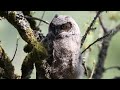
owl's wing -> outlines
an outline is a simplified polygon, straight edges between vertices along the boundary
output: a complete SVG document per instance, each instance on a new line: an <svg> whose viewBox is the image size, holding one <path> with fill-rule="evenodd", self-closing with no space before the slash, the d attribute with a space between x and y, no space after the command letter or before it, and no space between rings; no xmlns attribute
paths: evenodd
<svg viewBox="0 0 120 90"><path fill-rule="evenodd" d="M48 52L48 58L46 60L49 65L51 65L53 60L53 41L55 37L53 33L51 32L50 31L42 42L46 48Z"/></svg>

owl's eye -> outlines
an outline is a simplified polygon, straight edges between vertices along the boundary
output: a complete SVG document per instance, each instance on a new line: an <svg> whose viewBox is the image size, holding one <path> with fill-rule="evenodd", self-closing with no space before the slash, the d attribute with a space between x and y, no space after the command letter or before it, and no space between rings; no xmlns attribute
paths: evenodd
<svg viewBox="0 0 120 90"><path fill-rule="evenodd" d="M70 22L68 22L66 23L62 25L61 24L61 29L65 30L69 31L67 30L71 29L72 25Z"/></svg>

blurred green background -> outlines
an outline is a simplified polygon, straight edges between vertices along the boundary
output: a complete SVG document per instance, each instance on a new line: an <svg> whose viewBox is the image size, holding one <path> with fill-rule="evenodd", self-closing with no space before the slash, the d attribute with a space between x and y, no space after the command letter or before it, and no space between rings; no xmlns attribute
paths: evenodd
<svg viewBox="0 0 120 90"><path fill-rule="evenodd" d="M13 57L16 45L16 40L19 35L16 29L9 23L5 20L1 20L0 23L0 40L3 48L10 58L11 59ZM45 14L43 19L50 22L54 16L56 14L69 15L73 17L78 24L80 28L82 34L82 36L93 19L96 14L95 12L89 11L45 11ZM116 66L120 66L120 37L120 33L117 33L112 39L108 52L107 58L105 64L106 69L107 67ZM107 12L102 13L102 18L105 25L108 29L112 29L113 28L119 24L120 24L120 12L116 11L113 12L111 11L106 13ZM26 53L24 53L23 48L26 43L20 38L18 45L18 50L15 57L14 61L12 62L15 67L15 73L19 75L21 75L21 65L26 55ZM87 46L95 40L100 36L102 35L101 28L98 22L98 20L95 24L95 26L97 29L89 34L84 46L85 47ZM86 64L92 68L94 59L95 60L97 60L98 51L97 44L96 44L92 46L91 49L90 55ZM112 69L105 72L103 77L104 79L108 79L112 78L116 76L120 76L120 71L116 69ZM48 25L42 23L40 27L45 36L48 30ZM32 11L33 16L36 17L40 18L42 16L43 12L44 11ZM33 72L31 78L34 79L35 77L35 68ZM39 23L39 21L36 22Z"/></svg>

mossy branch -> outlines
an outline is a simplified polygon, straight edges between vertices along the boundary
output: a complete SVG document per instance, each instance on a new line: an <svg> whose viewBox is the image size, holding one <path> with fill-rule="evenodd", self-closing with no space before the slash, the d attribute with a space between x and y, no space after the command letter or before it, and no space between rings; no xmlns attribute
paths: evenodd
<svg viewBox="0 0 120 90"><path fill-rule="evenodd" d="M21 78L24 79L29 79L31 76L32 70L33 72L34 65L35 63L36 73L36 79L45 78L45 79L49 77L46 76L50 75L46 72L46 64L48 63L44 63L43 59L41 62L41 58L39 54L39 53L36 52L36 50L32 50L32 53L31 50L32 49L31 45L27 44L24 48L24 51L28 53L24 60L22 64L21 71L22 69L22 74ZM41 31L39 27L37 27L35 20L27 18L26 17L27 20L30 24L31 28L32 28L36 38L37 38L38 42L41 42L42 38L43 40L45 36L41 33ZM31 16L30 11L25 11L27 12L23 11L24 16L27 16L25 15L32 17L32 14Z"/></svg>
<svg viewBox="0 0 120 90"><path fill-rule="evenodd" d="M4 11L2 12L1 10L0 15L4 17L5 17L8 21L9 22L17 29L19 33L23 40L27 42L28 44L33 46L34 47L33 50L37 53L39 53L39 56L42 58L40 59L45 59L47 56L47 52L42 43L37 41L36 36L35 38L34 33L30 26L29 22L27 21L22 12L23 11Z"/></svg>
<svg viewBox="0 0 120 90"><path fill-rule="evenodd" d="M34 51L33 51L29 53L28 54L25 58L22 65L21 70L22 70L22 74L21 78L23 79L27 79L31 78L31 74L34 68L34 64L35 64L36 72L36 79L41 79L39 78L46 79L50 78L49 75L48 71L49 67L47 63L46 64L45 60L41 60L43 61L39 60L42 58L38 56L40 56L40 55Z"/></svg>
<svg viewBox="0 0 120 90"><path fill-rule="evenodd" d="M11 79L15 79L14 68L14 67L10 61L9 57L7 55L1 46L0 47L0 67L3 68L4 72L2 76L4 78Z"/></svg>

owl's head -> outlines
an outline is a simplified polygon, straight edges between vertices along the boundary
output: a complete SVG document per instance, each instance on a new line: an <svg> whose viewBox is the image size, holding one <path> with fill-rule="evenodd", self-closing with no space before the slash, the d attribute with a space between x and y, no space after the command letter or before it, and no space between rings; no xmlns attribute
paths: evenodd
<svg viewBox="0 0 120 90"><path fill-rule="evenodd" d="M56 36L61 34L62 35L70 35L73 34L71 35L80 34L80 30L77 24L73 18L69 16L65 15L55 15L49 26L49 32L51 32Z"/></svg>

